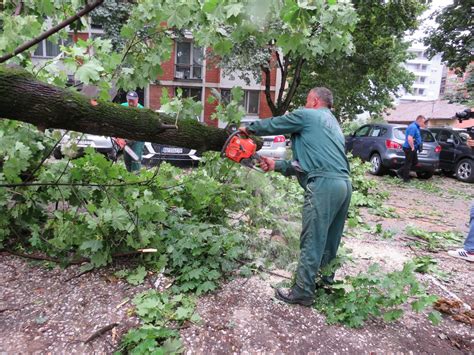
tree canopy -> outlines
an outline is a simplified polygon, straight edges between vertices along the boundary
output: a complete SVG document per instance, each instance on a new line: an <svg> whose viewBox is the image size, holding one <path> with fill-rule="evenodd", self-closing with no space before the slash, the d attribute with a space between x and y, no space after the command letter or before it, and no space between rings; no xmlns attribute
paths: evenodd
<svg viewBox="0 0 474 355"><path fill-rule="evenodd" d="M313 58L308 61L294 105L303 104L308 90L315 86L325 86L333 90L337 115L344 119L351 118L356 114L368 111L374 114L379 114L384 109L391 106L394 97L402 86L408 90L411 86L414 76L400 65L410 58L407 50L409 43L404 40L405 32L417 29L418 23L417 18L425 8L422 2L415 0L393 1L369 1L354 0L353 3L359 20L353 33L353 40L354 50L352 54L342 57L329 56L323 59L319 58Z"/></svg>
<svg viewBox="0 0 474 355"><path fill-rule="evenodd" d="M472 19L473 2L469 0L454 0L452 4L435 13L434 16L437 26L428 31L428 36L425 41L425 45L429 45L429 54L432 56L438 53L442 53L442 59L447 62L448 66L455 69L459 74L464 72L470 63L474 61L474 22Z"/></svg>

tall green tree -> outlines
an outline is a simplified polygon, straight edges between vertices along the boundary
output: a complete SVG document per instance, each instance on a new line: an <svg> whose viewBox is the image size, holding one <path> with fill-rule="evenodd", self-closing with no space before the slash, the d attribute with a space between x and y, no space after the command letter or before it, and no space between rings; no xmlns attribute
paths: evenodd
<svg viewBox="0 0 474 355"><path fill-rule="evenodd" d="M304 103L307 91L316 86L326 86L334 92L334 105L337 116L344 120L352 118L356 114L368 111L373 114L379 114L387 107L391 106L393 99L401 86L409 90L414 78L410 72L403 68L401 64L410 58L407 49L409 45L404 39L406 32L416 29L418 25L417 18L426 8L422 1L414 0L380 0L374 1L352 0L359 19L353 34L354 51L350 56L342 57L314 58L308 61L294 105L299 105Z"/></svg>
<svg viewBox="0 0 474 355"><path fill-rule="evenodd" d="M432 56L440 52L443 60L447 62L448 66L455 69L460 74L464 72L470 63L474 61L474 32L473 9L474 4L472 0L454 0L452 4L445 7L434 14L435 19L437 26L428 31L428 36L425 41L425 45L429 46L429 54Z"/></svg>

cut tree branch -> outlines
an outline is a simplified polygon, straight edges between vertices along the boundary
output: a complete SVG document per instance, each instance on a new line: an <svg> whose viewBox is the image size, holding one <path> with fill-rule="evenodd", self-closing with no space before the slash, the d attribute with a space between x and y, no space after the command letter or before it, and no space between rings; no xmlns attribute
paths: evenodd
<svg viewBox="0 0 474 355"><path fill-rule="evenodd" d="M0 57L0 64L23 52L45 39L66 27L83 16L87 14L100 5L105 1L103 0L97 0L91 4L87 3L83 9L74 15L62 22L29 41L24 43L18 47L11 53Z"/></svg>
<svg viewBox="0 0 474 355"><path fill-rule="evenodd" d="M206 126L194 120L180 120L177 129L168 129L175 124L175 117L158 113L148 109L135 109L108 102L99 101L96 105L91 104L90 99L69 89L64 89L43 83L37 80L30 74L21 69L0 67L0 118L12 119L33 124L39 127L69 130L98 135L127 138L133 140L152 142L196 149L200 152L212 150L220 151L228 135L226 131L212 126Z"/></svg>

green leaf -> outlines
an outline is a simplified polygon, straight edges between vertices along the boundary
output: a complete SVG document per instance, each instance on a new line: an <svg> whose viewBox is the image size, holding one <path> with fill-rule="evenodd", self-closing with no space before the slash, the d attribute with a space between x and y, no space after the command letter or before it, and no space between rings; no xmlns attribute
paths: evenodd
<svg viewBox="0 0 474 355"><path fill-rule="evenodd" d="M164 354L172 354L181 353L182 351L183 344L181 340L179 339L173 338L175 339L168 339L163 343L162 347Z"/></svg>
<svg viewBox="0 0 474 355"><path fill-rule="evenodd" d="M189 319L194 312L194 307L186 307L180 306L182 307L178 307L175 313L175 316L176 320L184 320Z"/></svg>
<svg viewBox="0 0 474 355"><path fill-rule="evenodd" d="M395 309L384 313L383 315L383 319L386 321L393 321L400 318L403 314L403 310L399 309Z"/></svg>
<svg viewBox="0 0 474 355"><path fill-rule="evenodd" d="M203 11L207 13L212 13L216 8L219 4L219 0L206 0L203 5L202 8Z"/></svg>
<svg viewBox="0 0 474 355"><path fill-rule="evenodd" d="M101 249L102 249L103 245L103 242L100 240L86 240L80 245L79 249L82 250L89 250L92 252L96 252Z"/></svg>
<svg viewBox="0 0 474 355"><path fill-rule="evenodd" d="M216 54L220 55L224 55L229 54L233 46L233 42L227 39L224 39L219 41L214 45L213 49Z"/></svg>
<svg viewBox="0 0 474 355"><path fill-rule="evenodd" d="M92 60L88 62L87 62L78 68L75 74L77 79L82 82L86 84L90 84L89 83L98 81L100 78L100 74L104 69L97 61L93 60Z"/></svg>
<svg viewBox="0 0 474 355"><path fill-rule="evenodd" d="M442 319L441 313L435 310L435 311L430 312L428 316L429 320L435 325L439 325L441 323Z"/></svg>
<svg viewBox="0 0 474 355"><path fill-rule="evenodd" d="M231 16L237 17L239 16L243 8L243 4L241 3L234 3L236 4L232 4L225 6L225 8L227 15L226 14L227 18L233 17Z"/></svg>
<svg viewBox="0 0 474 355"><path fill-rule="evenodd" d="M133 285L137 285L142 284L147 274L147 272L144 266L139 266L126 277L126 281L131 284Z"/></svg>
<svg viewBox="0 0 474 355"><path fill-rule="evenodd" d="M215 283L211 281L207 281L199 285L196 291L196 292L198 295L206 292L214 290L217 287Z"/></svg>

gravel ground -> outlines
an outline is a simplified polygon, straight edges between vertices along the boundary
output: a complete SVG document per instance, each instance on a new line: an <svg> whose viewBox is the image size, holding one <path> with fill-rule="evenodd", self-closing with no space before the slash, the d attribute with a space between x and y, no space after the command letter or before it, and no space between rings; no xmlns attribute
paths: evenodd
<svg viewBox="0 0 474 355"><path fill-rule="evenodd" d="M446 316L440 326L433 326L424 315L407 311L401 320L388 324L373 320L361 329L352 329L339 325L327 326L323 315L310 308L287 305L274 299L274 286L284 279L264 274L245 279L238 278L223 284L220 290L200 298L197 309L203 321L181 331L187 353L385 353L404 352L441 354L474 353L474 339L472 326L457 322ZM151 287L154 276L150 276L142 286L134 287L112 276L115 270L109 268L89 273L67 281L72 276L77 275L79 268L74 266L64 270L57 267L47 268L45 262L36 262L5 254L0 254L0 353L113 353L123 334L138 323L127 300L143 290ZM436 284L427 276L420 277L428 283L430 292L444 297L448 296L446 289L454 293L465 302L474 306L474 264L451 258L444 252L428 253L407 247L405 229L408 223L427 230L467 232L468 210L474 195L473 185L463 184L448 178L435 177L423 185L399 186L386 178L376 178L381 186L392 194L385 204L395 208L400 218L382 218L364 211L363 216L369 225L382 224L384 230L391 230L395 235L387 241L366 232L345 239L345 245L351 249L356 263L344 266L337 277L364 271L370 263L379 262L386 271L399 269L403 263L416 255L431 255L437 260L440 269L450 274L448 280ZM115 323L119 325L87 344L83 342L100 328ZM282 275L286 271L276 270Z"/></svg>

